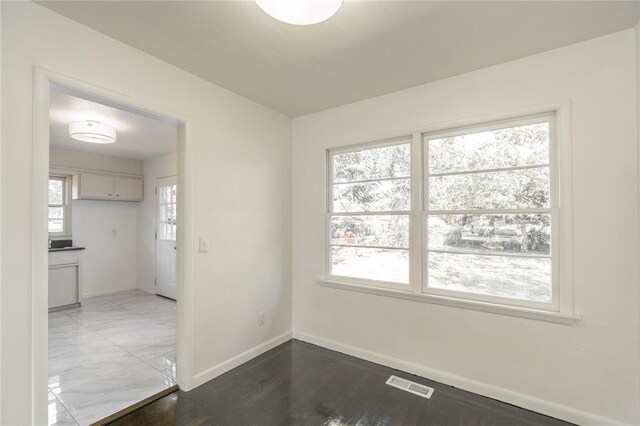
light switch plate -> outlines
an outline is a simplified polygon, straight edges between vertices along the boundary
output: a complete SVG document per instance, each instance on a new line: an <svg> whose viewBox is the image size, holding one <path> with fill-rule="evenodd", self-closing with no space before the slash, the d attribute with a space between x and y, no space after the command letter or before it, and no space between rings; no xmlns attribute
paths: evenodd
<svg viewBox="0 0 640 426"><path fill-rule="evenodd" d="M205 237L200 237L199 240L199 252L204 253L205 253L209 252L209 248L210 248L209 244L208 239L204 238Z"/></svg>

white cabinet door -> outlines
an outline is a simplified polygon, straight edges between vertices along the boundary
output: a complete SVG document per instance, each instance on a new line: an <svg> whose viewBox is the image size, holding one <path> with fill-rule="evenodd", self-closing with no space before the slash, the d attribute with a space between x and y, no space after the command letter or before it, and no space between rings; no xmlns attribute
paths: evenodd
<svg viewBox="0 0 640 426"><path fill-rule="evenodd" d="M80 181L78 198L95 199L112 199L114 192L114 177L95 174L82 173L79 177Z"/></svg>
<svg viewBox="0 0 640 426"><path fill-rule="evenodd" d="M71 265L69 266L65 266L53 267L49 269L49 291L48 304L49 308L58 307L73 304L78 302L78 265Z"/></svg>
<svg viewBox="0 0 640 426"><path fill-rule="evenodd" d="M143 198L143 179L122 177L114 177L114 200L135 201L141 201Z"/></svg>
<svg viewBox="0 0 640 426"><path fill-rule="evenodd" d="M73 179L73 199L107 200L122 201L142 201L143 197L143 182L142 178L107 175L88 173L82 173L79 175L75 175Z"/></svg>

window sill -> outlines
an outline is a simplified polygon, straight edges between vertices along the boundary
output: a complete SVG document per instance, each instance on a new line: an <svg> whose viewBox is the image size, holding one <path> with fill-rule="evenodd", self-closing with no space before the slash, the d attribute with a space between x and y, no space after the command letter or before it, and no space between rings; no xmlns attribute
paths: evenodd
<svg viewBox="0 0 640 426"><path fill-rule="evenodd" d="M579 315L560 313L527 308L503 305L485 302L466 300L451 297L419 294L408 291L381 288L332 280L324 278L319 278L318 283L325 287L340 289L408 300L422 302L431 303L498 314L518 317L561 324L572 325L582 318Z"/></svg>

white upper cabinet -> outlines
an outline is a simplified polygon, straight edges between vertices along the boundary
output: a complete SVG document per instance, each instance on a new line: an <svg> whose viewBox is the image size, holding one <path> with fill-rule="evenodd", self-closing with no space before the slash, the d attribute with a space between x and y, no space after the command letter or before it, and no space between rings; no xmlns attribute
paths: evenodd
<svg viewBox="0 0 640 426"><path fill-rule="evenodd" d="M73 199L109 199L113 197L114 186L113 177L109 176L83 173L76 178L74 175L74 184Z"/></svg>
<svg viewBox="0 0 640 426"><path fill-rule="evenodd" d="M114 196L118 199L126 201L141 201L143 197L143 183L142 179L131 178L125 177L114 177Z"/></svg>
<svg viewBox="0 0 640 426"><path fill-rule="evenodd" d="M143 197L143 178L118 176L103 174L85 173L81 173L73 176L73 199L109 200L122 201L142 201Z"/></svg>

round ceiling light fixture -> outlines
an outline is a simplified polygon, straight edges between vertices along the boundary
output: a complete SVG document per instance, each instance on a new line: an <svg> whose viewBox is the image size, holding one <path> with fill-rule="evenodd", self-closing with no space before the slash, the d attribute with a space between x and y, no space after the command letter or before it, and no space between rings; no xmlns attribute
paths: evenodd
<svg viewBox="0 0 640 426"><path fill-rule="evenodd" d="M274 18L283 22L295 25L310 25L322 22L330 18L337 13L343 4L343 0L255 0L258 6L266 13Z"/></svg>
<svg viewBox="0 0 640 426"><path fill-rule="evenodd" d="M77 140L90 143L107 144L116 142L116 130L114 127L95 121L88 120L86 121L69 122L68 131L70 137Z"/></svg>

